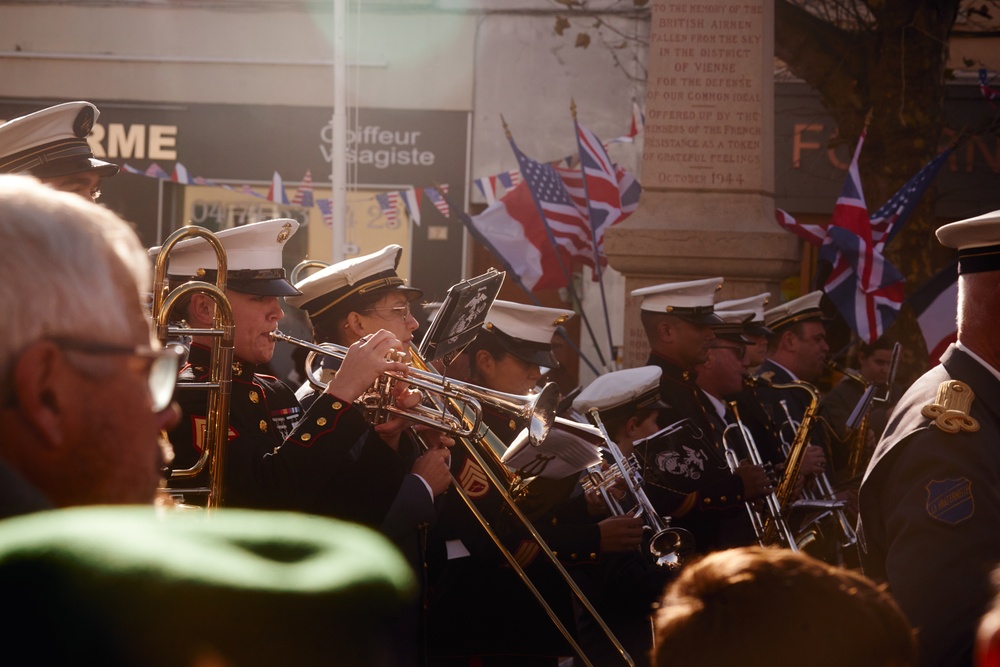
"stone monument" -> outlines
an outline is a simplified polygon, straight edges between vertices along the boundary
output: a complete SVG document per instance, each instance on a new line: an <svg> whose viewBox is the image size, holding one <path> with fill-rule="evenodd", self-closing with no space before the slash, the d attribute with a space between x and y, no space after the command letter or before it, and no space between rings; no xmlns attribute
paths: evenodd
<svg viewBox="0 0 1000 667"><path fill-rule="evenodd" d="M777 304L779 281L798 271L798 238L776 226L774 210L773 0L654 0L651 19L645 125L641 178L644 190L637 210L628 220L606 231L605 248L610 264L626 277L623 360L625 368L643 364L649 349L639 321L639 307L628 295L634 289L657 283L723 276L726 282L720 298L735 298L771 291Z"/></svg>

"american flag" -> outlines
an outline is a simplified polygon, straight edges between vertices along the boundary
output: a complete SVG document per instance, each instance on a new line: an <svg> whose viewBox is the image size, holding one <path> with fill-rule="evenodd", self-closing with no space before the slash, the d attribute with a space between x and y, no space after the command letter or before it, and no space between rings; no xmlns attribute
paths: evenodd
<svg viewBox="0 0 1000 667"><path fill-rule="evenodd" d="M903 222L907 219L953 151L954 146L950 146L929 162L894 194L890 199L871 216L872 238L877 250L881 252L885 246L901 228Z"/></svg>
<svg viewBox="0 0 1000 667"><path fill-rule="evenodd" d="M446 195L448 191L448 185L446 184L440 186L441 192L435 187L424 188L424 192L428 198L433 204L446 218L451 216L447 201L442 197L442 193Z"/></svg>
<svg viewBox="0 0 1000 667"><path fill-rule="evenodd" d="M986 68L980 68L979 73L979 80L981 93L986 100L995 100L1000 99L1000 92L993 88L989 85L988 74Z"/></svg>
<svg viewBox="0 0 1000 667"><path fill-rule="evenodd" d="M393 191L376 194L376 200L386 219L387 226L394 229L398 223L398 215L397 211L398 195L398 191Z"/></svg>
<svg viewBox="0 0 1000 667"><path fill-rule="evenodd" d="M292 200L292 204L308 208L314 206L314 196L312 184L311 170L307 170L300 185L297 190Z"/></svg>
<svg viewBox="0 0 1000 667"><path fill-rule="evenodd" d="M152 162L147 168L145 172L145 176L168 180L170 179L170 175L157 164L158 163Z"/></svg>
<svg viewBox="0 0 1000 667"><path fill-rule="evenodd" d="M533 160L522 153L511 138L510 143L520 166L521 175L530 190L551 241L567 251L568 255L594 267L594 254L591 229L585 216L586 200L582 174L577 170L566 169L563 173L569 182L561 178L556 168ZM575 201L570 195L568 188L573 188L577 197Z"/></svg>
<svg viewBox="0 0 1000 667"><path fill-rule="evenodd" d="M321 198L316 200L316 205L320 210L324 224L329 227L332 227L333 222L332 205L332 199L326 198Z"/></svg>
<svg viewBox="0 0 1000 667"><path fill-rule="evenodd" d="M855 151L841 194L836 203L825 241L820 250L820 259L831 264L832 268L825 282L824 290L854 332L865 342L874 343L892 323L898 314L903 298L904 281L902 275L886 261L873 239L872 225L868 215L858 168L858 158L866 136L862 133Z"/></svg>

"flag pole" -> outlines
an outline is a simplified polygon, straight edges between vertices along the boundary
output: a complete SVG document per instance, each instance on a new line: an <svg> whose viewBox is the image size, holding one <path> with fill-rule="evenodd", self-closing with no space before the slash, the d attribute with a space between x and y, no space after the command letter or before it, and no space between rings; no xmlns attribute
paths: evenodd
<svg viewBox="0 0 1000 667"><path fill-rule="evenodd" d="M573 279L562 258L559 248L540 203L537 198L534 191L529 185L529 190L535 203L537 212L542 222L548 238L555 252L556 258L563 274L567 281L567 288L586 328L597 353L601 365L607 370L608 367L581 301L573 285ZM522 155L514 141L505 120L501 114L501 118L506 135L520 164Z"/></svg>
<svg viewBox="0 0 1000 667"><path fill-rule="evenodd" d="M580 141L580 135L576 110L575 99L571 98L571 112L573 119L580 159L580 167L583 183L584 192L588 208L588 219L591 235L594 260L594 267L598 280L609 347L609 356L612 369L617 367L617 357L612 336L609 312L603 280L603 271L601 267L600 255L596 230L594 224L594 216L592 208L586 171L583 161L583 150ZM619 216L620 214L620 200L619 202Z"/></svg>
<svg viewBox="0 0 1000 667"><path fill-rule="evenodd" d="M347 206L346 193L347 168L346 163L346 134L347 130L346 103L347 86L346 77L346 0L334 0L333 13L333 37L334 57L333 80L333 97L331 170L332 200L332 230L331 255L333 264L342 261L345 257L346 221Z"/></svg>

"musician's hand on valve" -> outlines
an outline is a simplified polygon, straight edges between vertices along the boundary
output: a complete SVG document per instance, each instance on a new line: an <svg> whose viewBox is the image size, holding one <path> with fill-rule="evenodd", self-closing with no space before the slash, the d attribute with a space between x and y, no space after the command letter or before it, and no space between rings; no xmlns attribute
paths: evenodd
<svg viewBox="0 0 1000 667"><path fill-rule="evenodd" d="M402 432L412 425L412 421L400 416L394 415L384 422L373 427L385 443L398 452L399 440ZM409 410L418 404L423 398L417 389L410 389L403 383L396 383L393 392L393 403L395 407L404 410Z"/></svg>
<svg viewBox="0 0 1000 667"><path fill-rule="evenodd" d="M633 551L641 546L644 527L644 522L642 518L625 515L607 518L598 523L600 531L600 549L602 553Z"/></svg>
<svg viewBox="0 0 1000 667"><path fill-rule="evenodd" d="M743 481L744 491L744 499L747 500L763 496L773 491L773 487L765 469L760 465L755 465L743 460L736 469L735 473Z"/></svg>
<svg viewBox="0 0 1000 667"><path fill-rule="evenodd" d="M800 470L802 476L825 472L826 467L826 458L823 449L818 446L809 444L803 455Z"/></svg>
<svg viewBox="0 0 1000 667"><path fill-rule="evenodd" d="M450 467L450 451L446 448L438 448L427 451L414 462L411 472L420 476L431 488L432 492L435 497L441 494L447 490L451 482Z"/></svg>
<svg viewBox="0 0 1000 667"><path fill-rule="evenodd" d="M388 371L406 372L408 368L404 362L386 359L392 349L403 349L403 344L393 334L385 330L381 330L373 334L365 337L351 345L346 353L339 369L326 388L326 393L343 401L352 403L368 390L382 373Z"/></svg>

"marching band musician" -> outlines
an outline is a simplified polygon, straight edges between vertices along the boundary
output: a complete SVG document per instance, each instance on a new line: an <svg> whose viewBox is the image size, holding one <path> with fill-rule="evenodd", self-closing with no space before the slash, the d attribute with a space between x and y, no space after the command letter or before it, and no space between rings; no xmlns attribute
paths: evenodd
<svg viewBox="0 0 1000 667"><path fill-rule="evenodd" d="M448 465L449 451L441 446L455 444L450 438L442 439L442 434L425 429L422 434L428 445L434 444L427 453L420 452L420 444L406 429L413 423L401 417L393 417L384 423L372 426L361 443L351 453L351 465L338 471L338 481L327 485L314 511L375 526L382 525L383 531L406 543L416 541L418 524L432 522L435 514L433 500L448 488L450 481ZM381 330L390 331L402 344L399 352L408 352L410 342L418 325L410 310L411 304L422 296L422 291L410 286L395 272L404 249L393 243L374 253L342 261L317 271L294 285L300 294L286 297L286 303L306 311L312 326L314 341L346 347ZM320 395L308 381L295 392L302 405L309 405ZM324 369L324 376L333 377L332 369ZM413 549L405 549L413 559L416 543Z"/></svg>
<svg viewBox="0 0 1000 667"><path fill-rule="evenodd" d="M353 345L336 377L308 410L304 411L291 390L276 378L256 372L259 366L271 361L275 343L270 336L284 315L278 298L299 293L285 278L281 255L283 247L299 225L292 219L275 219L225 230L216 234L227 253L228 281L226 293L233 310L235 334L229 433L223 484L226 505L252 508L309 510L315 505L317 494L345 463L351 446L369 429L361 413L351 405L384 370L406 372L405 363L385 359L388 352L403 345L390 331L381 330L364 342ZM174 467L190 467L201 453L207 402L204 390L191 389L177 392L184 418L169 434L175 453ZM199 238L177 243L170 256L168 270L171 287L191 279L215 280L216 255L209 243ZM193 338L188 362L178 384L207 381L210 371L210 339L196 334ZM192 328L212 328L215 303L207 295L193 294L187 304L179 305L183 317Z"/></svg>
<svg viewBox="0 0 1000 667"><path fill-rule="evenodd" d="M945 225L935 232L943 246L958 249L958 341L943 353L940 364L929 370L905 392L892 414L866 472L859 491L861 560L866 576L885 582L918 633L921 666L972 665L975 628L992 597L989 574L1000 558L1000 495L996 481L1000 478L1000 416L995 398L1000 394L1000 338L996 335L1000 302L1000 210Z"/></svg>
<svg viewBox="0 0 1000 667"><path fill-rule="evenodd" d="M727 466L721 440L722 432L713 423L703 404L696 378L696 367L707 360L709 349L716 337L712 326L721 322L714 312L714 294L721 287L722 277L702 280L668 283L632 291L632 297L641 297L641 321L651 348L648 364L660 367L663 371L660 383L660 396L669 407L660 411L659 424L662 428L689 418L701 435L700 440L687 443L683 464L672 463L674 459L657 457L657 462L664 461L647 481L646 488L651 500L663 514L673 516L675 525L692 531L699 551L709 551L718 548L718 516L736 508L742 513L744 501L764 495L772 484L762 467L744 463L733 474Z"/></svg>
<svg viewBox="0 0 1000 667"><path fill-rule="evenodd" d="M96 158L87 140L100 114L96 106L86 101L75 101L49 107L0 124L0 174L21 174L33 176L54 189L76 194L87 199L96 201L100 195L100 184L103 179L117 174L119 170L117 165Z"/></svg>
<svg viewBox="0 0 1000 667"><path fill-rule="evenodd" d="M447 496L429 540L431 594L429 612L429 640L432 665L468 665L471 658L485 665L555 665L559 657L571 654L571 649L515 571L509 566L473 515L456 494ZM470 382L486 389L522 396L534 389L541 376L540 365L551 366L551 340L558 327L575 314L571 311L495 300L477 337L465 350L470 364ZM452 475L524 568L546 568L544 577L535 577L542 594L567 626L572 622L568 589L548 564L539 562L540 550L526 531L516 525L505 501L464 447L454 447L451 464ZM502 446L508 446L527 423L484 403L482 420Z"/></svg>
<svg viewBox="0 0 1000 667"><path fill-rule="evenodd" d="M711 325L716 337L709 347L706 360L695 367L696 380L703 409L710 418L723 446L733 449L741 465L747 465L749 443L745 443L736 422L736 417L728 403L743 389L743 378L748 366L746 362L747 339L743 338L744 322L752 317L752 311L723 311L715 313L722 321ZM719 548L749 545L755 543L755 535L744 508L733 507L719 513L708 526L715 529L713 536L695 534L696 543L700 539ZM773 491L770 481L764 489L765 494Z"/></svg>
<svg viewBox="0 0 1000 667"><path fill-rule="evenodd" d="M794 299L764 312L765 324L772 332L768 342L768 356L760 366L757 375L765 384L756 390L766 412L789 444L794 438L796 429L806 412L810 400L808 392L797 388L776 388L768 385L781 385L804 382L814 387L825 368L829 347L826 341L825 316L821 306L823 291L814 291L804 296ZM822 446L811 443L806 449L800 472L802 476L818 473L826 469L826 458ZM823 434L819 428L809 433L813 442L824 442ZM784 462L784 455L770 462L777 466Z"/></svg>
<svg viewBox="0 0 1000 667"><path fill-rule="evenodd" d="M858 369L856 377L845 377L825 394L819 405L819 413L832 433L830 448L835 480L846 482L855 474L849 467L851 438L861 437L866 461L888 421L889 414L900 393L887 386L895 341L883 336L871 344L860 341L857 346ZM877 397L887 397L887 400L872 401L869 407L866 433L856 435L848 432L846 426L852 412L862 397L868 385L874 385ZM864 465L863 461L857 474L863 473ZM860 484L860 478L853 482L854 487Z"/></svg>
<svg viewBox="0 0 1000 667"><path fill-rule="evenodd" d="M602 534L598 561L586 561L571 569L572 576L633 659L647 655L651 647L650 615L653 604L673 573L670 569L656 567L644 551L640 551L644 519L629 514L595 523L602 533L607 530L627 531L618 548L608 548ZM594 380L573 400L573 411L583 415L596 408L607 433L627 460L633 453L632 442L656 433L658 412L665 407L659 395L660 369L654 365L605 373ZM576 622L581 646L595 664L616 664L616 655L589 613L576 609ZM616 496L624 492L620 484L608 490ZM595 498L587 498L587 505L593 507ZM621 496L620 501L628 508L628 500Z"/></svg>
<svg viewBox="0 0 1000 667"><path fill-rule="evenodd" d="M441 432L420 426L420 442L415 435L415 423L395 415L383 423L372 426L354 442L343 465L334 470L310 510L315 513L351 520L377 528L401 550L418 576L423 573L427 527L436 520L435 501L450 487L449 448L455 442ZM376 252L332 264L295 283L300 294L286 296L286 303L305 311L313 328L313 342L349 346L384 329L403 344L396 350L409 356L409 345L418 326L410 305L422 296L422 291L410 286L396 271L404 249L393 243ZM418 664L420 659L420 608L412 607L399 619L396 630L397 664ZM308 380L295 393L304 406L309 406L322 395ZM336 375L336 359L325 357L321 381L328 382ZM421 452L421 440L427 451Z"/></svg>
<svg viewBox="0 0 1000 667"><path fill-rule="evenodd" d="M753 375L766 359L768 338L773 333L765 324L764 311L771 294L767 292L755 296L716 303L716 311L719 316L725 318L726 311L737 311L750 310L754 315L743 323L742 337L747 340L744 364L747 370L743 380L743 387L735 397L741 420L751 434L763 460L772 463L783 460L779 428L764 409L761 402Z"/></svg>

